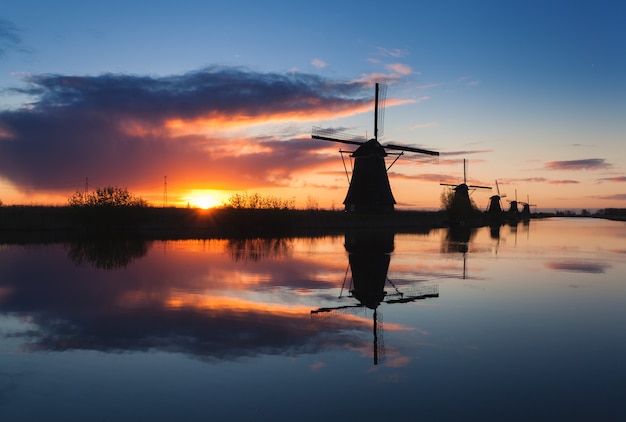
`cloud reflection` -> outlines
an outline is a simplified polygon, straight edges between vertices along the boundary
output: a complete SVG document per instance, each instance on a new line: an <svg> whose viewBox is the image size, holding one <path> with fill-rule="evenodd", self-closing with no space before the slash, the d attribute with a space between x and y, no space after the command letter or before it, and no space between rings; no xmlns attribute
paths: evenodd
<svg viewBox="0 0 626 422"><path fill-rule="evenodd" d="M22 338L26 350L64 351L69 350L94 350L108 352L164 351L186 354L204 360L234 360L268 354L276 354L293 356L337 349L366 350L369 346L370 319L351 315L340 315L322 324L315 323L310 316L311 306L291 302L301 300L299 290L306 286L304 297L312 301L317 294L326 295L327 284L315 280L314 271L334 269L322 262L307 266L303 261L272 259L244 263L248 275L269 273L270 277L249 277L244 285L237 282L236 273L244 270L225 253L199 253L195 250L179 253L184 241L167 253L151 253L125 267L103 271L91 266L77 266L66 257L66 247L59 245L31 248L11 247L2 258L4 276L0 282L0 312L27 316L31 323L28 330L3 335ZM218 250L226 245L225 241L206 245L209 250ZM274 294L276 286L282 285L283 294ZM272 274L284 274L274 280ZM83 255L86 248L78 248ZM286 303L285 294L290 298Z"/></svg>
<svg viewBox="0 0 626 422"><path fill-rule="evenodd" d="M596 274L600 274L604 273L607 269L611 267L609 264L604 263L592 262L570 261L552 261L545 264L548 269L560 271L583 273Z"/></svg>

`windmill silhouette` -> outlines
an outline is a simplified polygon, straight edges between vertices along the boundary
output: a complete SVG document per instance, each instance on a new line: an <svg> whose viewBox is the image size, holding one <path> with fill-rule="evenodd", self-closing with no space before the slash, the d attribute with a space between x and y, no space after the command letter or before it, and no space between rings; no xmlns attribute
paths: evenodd
<svg viewBox="0 0 626 422"><path fill-rule="evenodd" d="M487 186L471 185L467 185L467 177L466 160L463 158L463 183L459 184L441 183L439 185L453 187L454 195L448 211L449 211L450 219L456 222L465 222L467 219L472 217L472 214L476 214L475 210L470 200L470 190L474 191L477 189L493 189Z"/></svg>
<svg viewBox="0 0 626 422"><path fill-rule="evenodd" d="M518 208L517 193L517 189L515 189L515 199L513 200L509 200L510 206L508 212L507 210L507 215L509 220L514 223L518 222L518 221L520 217L520 213Z"/></svg>
<svg viewBox="0 0 626 422"><path fill-rule="evenodd" d="M497 195L493 195L489 198L490 200L489 207L488 205L487 215L491 223L496 224L501 223L504 219L504 212L501 199L507 196L505 194L501 194L499 188L498 182L496 178L495 182L497 190Z"/></svg>
<svg viewBox="0 0 626 422"><path fill-rule="evenodd" d="M527 202L518 202L523 206L522 210L520 214L520 218L523 220L530 220L531 216L530 206L536 207L536 204L530 204L529 195L527 195Z"/></svg>
<svg viewBox="0 0 626 422"><path fill-rule="evenodd" d="M335 131L331 129L313 128L312 135L313 139L335 142L359 146L354 151L339 151L343 153L348 152L354 160L352 175L349 181L349 188L344 201L345 211L363 213L388 213L394 211L395 199L392 193L387 172L404 153L411 153L438 156L438 152L412 147L388 144L383 146L379 142L379 138L382 134L384 107L379 107L379 102L384 103L386 87L375 84L374 131L374 137L368 140ZM386 167L385 158L389 155L397 155L390 165ZM381 127L379 134L379 123Z"/></svg>

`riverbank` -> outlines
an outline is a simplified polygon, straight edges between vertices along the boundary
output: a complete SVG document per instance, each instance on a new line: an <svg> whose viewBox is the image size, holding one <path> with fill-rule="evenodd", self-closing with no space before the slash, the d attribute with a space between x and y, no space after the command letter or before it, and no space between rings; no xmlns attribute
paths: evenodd
<svg viewBox="0 0 626 422"><path fill-rule="evenodd" d="M445 213L428 211L399 211L386 215L362 215L348 214L342 211L319 210L263 209L243 209L225 208L206 210L182 208L154 208L150 207L106 208L48 207L38 206L16 206L12 207L0 207L0 240L53 241L90 237L104 237L113 236L149 239L177 239L274 236L324 235L343 232L349 229L372 228L393 230L397 232L422 232L446 225Z"/></svg>
<svg viewBox="0 0 626 422"><path fill-rule="evenodd" d="M343 233L347 230L369 229L393 231L397 233L424 233L434 228L449 227L450 223L444 211L410 211L398 210L390 214L352 214L341 211L319 210L220 208L207 210L187 208L127 207L98 207L6 206L0 208L0 242L42 242L107 237L134 238L150 240L258 237L321 236ZM586 216L625 221L626 215L619 212L613 212ZM477 227L488 225L489 219L480 217L468 222L464 226ZM552 213L539 213L531 215L533 219L560 216Z"/></svg>

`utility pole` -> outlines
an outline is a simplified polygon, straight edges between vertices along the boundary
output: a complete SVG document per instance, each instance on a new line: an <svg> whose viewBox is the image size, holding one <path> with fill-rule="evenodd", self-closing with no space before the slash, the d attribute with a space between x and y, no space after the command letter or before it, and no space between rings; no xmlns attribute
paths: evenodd
<svg viewBox="0 0 626 422"><path fill-rule="evenodd" d="M164 176L164 187L163 202L163 206L164 208L167 207L167 176Z"/></svg>
<svg viewBox="0 0 626 422"><path fill-rule="evenodd" d="M83 197L83 203L85 206L87 202L88 190L88 177L86 177L85 180L85 189Z"/></svg>

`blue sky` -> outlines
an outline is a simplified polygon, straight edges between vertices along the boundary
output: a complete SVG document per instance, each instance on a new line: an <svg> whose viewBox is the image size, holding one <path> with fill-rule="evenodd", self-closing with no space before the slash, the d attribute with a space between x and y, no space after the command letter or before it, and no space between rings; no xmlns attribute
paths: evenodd
<svg viewBox="0 0 626 422"><path fill-rule="evenodd" d="M438 208L441 183L463 179L462 159L468 159L469 178L473 183L494 185L495 178L510 198L516 192L542 208L597 208L626 206L626 77L626 6L616 1L440 1L367 3L317 2L309 5L293 2L75 2L11 1L0 10L0 198L5 203L58 203L83 185L87 176L94 185L120 184L157 203L163 193L163 175L168 175L169 198L184 204L202 193L222 198L240 190L293 198L302 207L309 196L318 198L320 207L341 206L347 187L337 144L320 146L308 138L312 126L337 127L359 134L373 131L373 115L363 106L372 102L374 80L388 83L384 141L409 144L442 152L438 164L401 161L391 169L390 180L400 208ZM208 68L215 78L201 83L220 83L223 90L219 99L200 89L195 99L185 98L185 112L175 109L182 96ZM263 84L262 97L247 100L239 78ZM185 81L157 99L151 84L167 81ZM150 91L155 104L168 101L158 112L133 101ZM72 102L67 104L68 78L82 78ZM289 85L284 96L272 90L269 79ZM91 157L83 140L90 138L102 159ZM486 206L489 192L475 192L477 205ZM305 100L298 114L287 113L288 105ZM121 86L129 87L130 97L110 95ZM242 170L249 170L248 179L233 180ZM121 130L102 137L106 125ZM186 152L168 163L168 157L184 148ZM217 120L205 116L231 109ZM30 157L45 153L47 160L38 162ZM90 121L85 109L100 113ZM244 105L235 109L232 94ZM202 168L202 159L218 173ZM346 90L350 83L359 83L358 89ZM70 128L61 124L75 119Z"/></svg>

